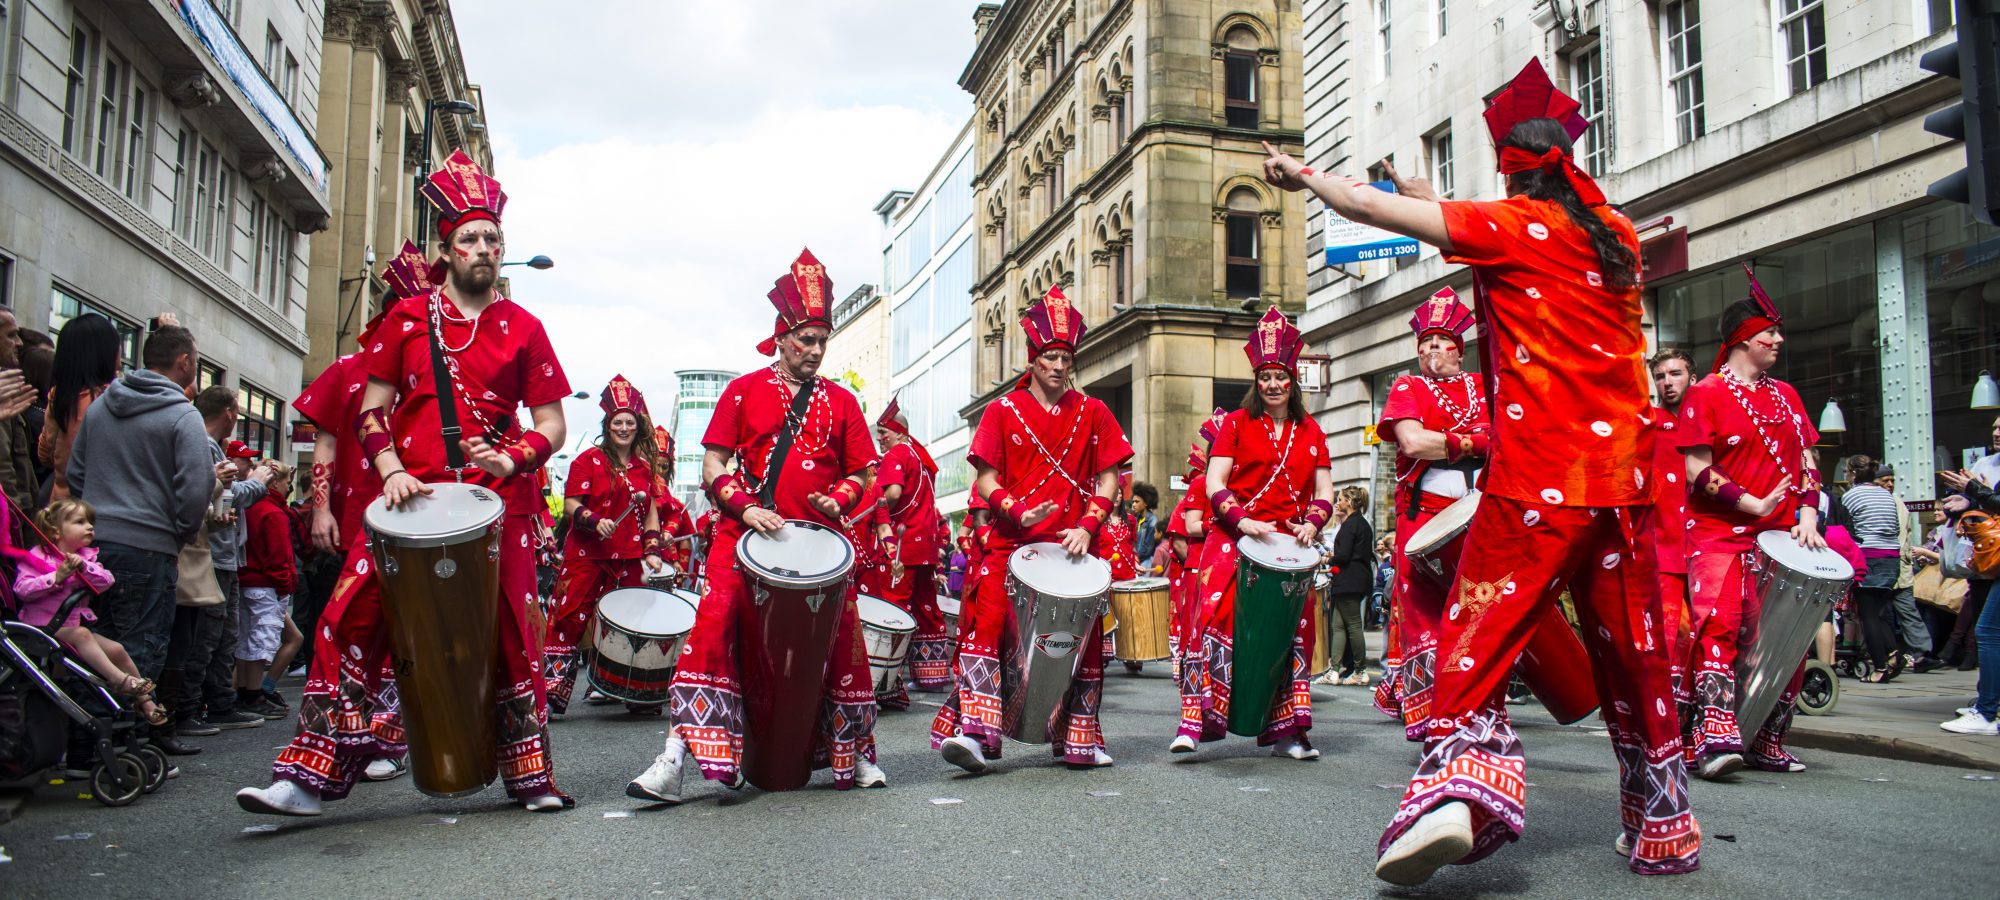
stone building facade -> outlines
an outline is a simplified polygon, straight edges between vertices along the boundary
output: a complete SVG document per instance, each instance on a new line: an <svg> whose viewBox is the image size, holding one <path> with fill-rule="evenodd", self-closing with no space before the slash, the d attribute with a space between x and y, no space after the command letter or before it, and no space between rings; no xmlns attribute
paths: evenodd
<svg viewBox="0 0 2000 900"><path fill-rule="evenodd" d="M1299 153L1303 135L1301 22L1298 4L1287 1L1146 3L1127 0L1014 0L976 10L977 47L958 83L973 95L974 218L978 258L972 290L973 398L962 414L975 423L985 405L1009 389L1029 360L1016 323L1023 309L1059 283L1092 326L1078 356L1077 387L1106 401L1135 444L1137 476L1172 494L1196 428L1211 406L1239 403L1251 376L1240 347L1266 305L1299 312L1305 300L1304 203L1298 196L1274 191L1261 181L1262 140Z"/></svg>

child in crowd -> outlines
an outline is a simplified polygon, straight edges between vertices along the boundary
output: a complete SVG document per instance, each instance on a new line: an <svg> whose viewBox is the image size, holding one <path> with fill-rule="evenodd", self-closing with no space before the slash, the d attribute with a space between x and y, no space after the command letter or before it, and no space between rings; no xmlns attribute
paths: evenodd
<svg viewBox="0 0 2000 900"><path fill-rule="evenodd" d="M291 518L285 506L293 472L280 462L266 463L275 471L266 494L245 510L245 556L239 575L243 593L239 612L236 681L239 706L270 717L282 717L288 712L266 695L267 675L275 658L281 655L288 661L303 639L287 615L290 598L297 591L298 579Z"/></svg>
<svg viewBox="0 0 2000 900"><path fill-rule="evenodd" d="M168 719L152 700L153 681L140 675L123 646L115 640L94 634L85 626L97 619L84 602L76 606L63 623L50 623L64 600L78 589L86 588L99 595L113 584L112 575L97 562L97 549L91 546L94 540L94 508L79 499L63 498L53 502L37 516L39 526L56 546L36 545L21 560L14 587L20 606L20 620L34 625L55 624L55 635L74 655L107 681L115 693L138 700L138 708L151 724L164 725Z"/></svg>

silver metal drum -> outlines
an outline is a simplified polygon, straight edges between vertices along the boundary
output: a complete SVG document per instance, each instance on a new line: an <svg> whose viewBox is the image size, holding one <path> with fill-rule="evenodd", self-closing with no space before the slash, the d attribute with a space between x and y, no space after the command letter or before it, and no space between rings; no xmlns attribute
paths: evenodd
<svg viewBox="0 0 2000 900"><path fill-rule="evenodd" d="M1106 612L1112 579L1108 563L1087 554L1071 556L1057 543L1034 543L1016 549L1009 557L1006 586L1016 612L1019 634L1015 654L1002 653L1003 729L1010 738L1023 743L1044 744L1053 742L1051 723L1081 661L1083 652L1098 652L1098 646L1082 646L1097 619Z"/></svg>
<svg viewBox="0 0 2000 900"><path fill-rule="evenodd" d="M1749 575L1757 603L1757 637L1742 648L1736 662L1738 723L1746 735L1760 728L1774 710L1785 687L1802 662L1820 624L1826 622L1833 606L1847 593L1855 574L1851 565L1832 549L1808 550L1797 543L1788 532L1775 530L1759 533Z"/></svg>

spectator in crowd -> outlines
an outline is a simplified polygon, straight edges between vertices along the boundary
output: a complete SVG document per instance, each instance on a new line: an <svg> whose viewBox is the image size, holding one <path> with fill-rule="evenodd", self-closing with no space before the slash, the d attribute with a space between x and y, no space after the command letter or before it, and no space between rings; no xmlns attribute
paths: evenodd
<svg viewBox="0 0 2000 900"><path fill-rule="evenodd" d="M1988 578L1969 578L1968 593L1945 646L1938 650L1941 661L1955 665L1959 671L1971 671L1979 666L1979 650L1976 639L1976 625L1981 617L1988 598L1996 582ZM1988 454L1976 461L1967 474L1970 479L1990 487L2000 487L2000 417L1996 417L1990 425Z"/></svg>
<svg viewBox="0 0 2000 900"><path fill-rule="evenodd" d="M92 634L85 626L96 620L87 600L75 607L61 623L54 620L64 600L81 589L97 595L110 586L111 576L96 562L96 550L90 546L94 536L93 510L81 501L63 499L37 515L39 528L54 542L54 547L37 542L18 563L19 570L13 585L22 621L47 628L79 658L108 683L114 693L135 700L137 709L154 725L163 725L168 720L152 699L153 682L140 675L122 646L107 637Z"/></svg>
<svg viewBox="0 0 2000 900"><path fill-rule="evenodd" d="M1369 628L1381 628L1386 626L1386 612L1394 578L1394 564L1393 557L1394 531L1378 536L1375 547L1376 569L1374 579L1374 590L1370 598L1371 605L1366 618Z"/></svg>
<svg viewBox="0 0 2000 900"><path fill-rule="evenodd" d="M962 594L965 581L968 559L964 550L954 545L948 561L946 590L951 597L959 598Z"/></svg>
<svg viewBox="0 0 2000 900"><path fill-rule="evenodd" d="M1866 651L1875 669L1865 681L1882 682L1894 679L1905 668L1904 648L1896 638L1896 595L1905 538L1899 532L1901 502L1876 482L1881 467L1867 455L1849 457L1845 472L1852 487L1839 498L1851 522L1850 529L1867 563L1866 574L1854 591Z"/></svg>
<svg viewBox="0 0 2000 900"><path fill-rule="evenodd" d="M2000 590L1987 581L1987 596L1974 627L1980 659L1976 698L1972 706L1958 709L1959 717L1940 725L1944 730L1969 735L2000 736L2000 685L2000 599L1995 596ZM1948 515L1955 517L1973 509L2000 516L2000 492L1970 471L1940 473L1940 480L1952 494L1944 499L1943 506ZM2000 423L1995 424L1996 441L2000 441Z"/></svg>
<svg viewBox="0 0 2000 900"><path fill-rule="evenodd" d="M1145 566L1154 557L1156 548L1160 541L1161 529L1155 513L1158 508L1158 491L1151 483L1140 482L1133 485L1130 511L1135 523L1135 548L1138 560ZM1150 572L1156 576L1160 572Z"/></svg>
<svg viewBox="0 0 2000 900"><path fill-rule="evenodd" d="M217 475L198 413L184 393L196 376L197 352L193 334L179 325L164 325L146 338L142 359L145 367L118 378L88 410L74 436L66 472L70 488L97 510L96 532L99 560L116 581L97 602L98 632L123 644L141 676L157 680L162 671L174 616L179 548L198 535ZM170 755L196 752L156 728L151 739Z"/></svg>
<svg viewBox="0 0 2000 900"><path fill-rule="evenodd" d="M30 441L29 448L38 448L41 435L46 425L46 401L53 383L54 349L45 343L32 343L24 339L27 335L36 335L46 342L46 336L34 331L23 331L24 338L21 360L22 375L25 383L36 392L32 404L22 415ZM37 507L45 505L52 487L53 470L37 451L30 454L30 464L34 471L37 485Z"/></svg>
<svg viewBox="0 0 2000 900"><path fill-rule="evenodd" d="M1363 603L1373 589L1378 562L1374 555L1375 539L1367 514L1369 498L1365 488L1351 484L1339 491L1335 506L1336 530L1329 562L1333 569L1329 582L1327 607L1321 613L1329 617L1331 646L1328 652L1335 668L1322 678L1322 683L1364 686L1369 685L1362 611Z"/></svg>
<svg viewBox="0 0 2000 900"><path fill-rule="evenodd" d="M38 485L32 460L34 446L26 416L18 413L0 424L0 489L22 514L37 508ZM10 382L21 392L31 391L21 370L20 356L23 342L12 310L0 306L0 370L10 371Z"/></svg>
<svg viewBox="0 0 2000 900"><path fill-rule="evenodd" d="M26 352L38 349L54 350L54 340L47 334L38 330L30 329L21 329L19 334L22 344L22 352L25 358Z"/></svg>
<svg viewBox="0 0 2000 900"><path fill-rule="evenodd" d="M47 399L48 417L37 446L37 456L54 472L54 484L49 493L50 499L61 499L73 495L66 474L73 440L87 409L117 379L119 369L121 341L116 327L107 317L87 312L64 324L54 360L53 383Z"/></svg>
<svg viewBox="0 0 2000 900"><path fill-rule="evenodd" d="M240 574L241 592L237 630L235 687L240 708L275 719L289 715L289 707L265 694L266 674L280 655L287 664L302 640L286 609L299 587L291 517L282 499L289 493L290 470L281 463L271 462L270 490L244 512L243 523L246 537Z"/></svg>
<svg viewBox="0 0 2000 900"><path fill-rule="evenodd" d="M226 387L214 384L196 395L194 403L202 418L210 461L219 468L219 494L208 513L207 536L209 555L223 603L199 608L183 607L176 615L193 617L193 641L181 663L186 686L176 708L179 735L211 735L223 730L257 727L267 719L280 717L274 710L239 708L236 686L238 613L242 595L239 578L245 539L242 518L245 510L265 495L272 472L269 468L250 469L255 452L233 437L239 417L237 393Z"/></svg>

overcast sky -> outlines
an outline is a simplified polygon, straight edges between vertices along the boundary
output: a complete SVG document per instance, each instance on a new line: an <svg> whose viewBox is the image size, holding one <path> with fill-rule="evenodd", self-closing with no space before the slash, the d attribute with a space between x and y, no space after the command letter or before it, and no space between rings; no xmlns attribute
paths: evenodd
<svg viewBox="0 0 2000 900"><path fill-rule="evenodd" d="M972 51L972 0L730 0L723 2L600 0L569 6L519 0L458 0L453 11L470 80L483 88L498 177L510 197L505 219L510 260L545 254L557 262L552 270L509 269L514 296L545 322L573 385L594 398L568 404L571 440L596 438L599 414L593 400L614 372L621 372L640 386L662 422L677 368L744 370L766 363L753 346L770 328L774 312L764 296L803 246L827 265L838 299L863 283L880 283L882 231L872 208L889 189L917 187L970 114L971 101L955 82Z"/></svg>

